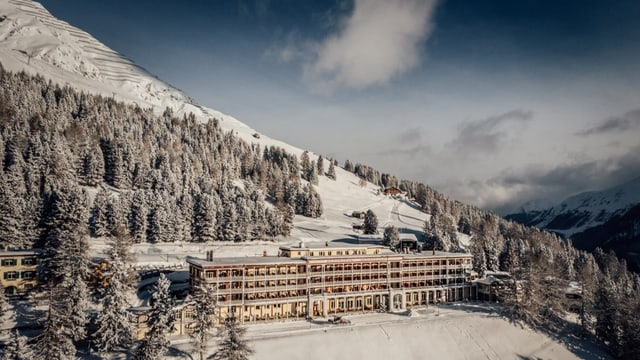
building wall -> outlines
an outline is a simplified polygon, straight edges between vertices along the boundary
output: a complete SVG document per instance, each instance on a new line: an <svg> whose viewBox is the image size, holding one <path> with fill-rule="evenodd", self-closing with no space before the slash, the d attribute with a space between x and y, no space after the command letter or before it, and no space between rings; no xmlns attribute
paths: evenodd
<svg viewBox="0 0 640 360"><path fill-rule="evenodd" d="M0 254L0 283L7 294L17 294L26 292L37 285L38 281L38 265L37 254L34 252L18 251L14 252L10 251L2 251Z"/></svg>

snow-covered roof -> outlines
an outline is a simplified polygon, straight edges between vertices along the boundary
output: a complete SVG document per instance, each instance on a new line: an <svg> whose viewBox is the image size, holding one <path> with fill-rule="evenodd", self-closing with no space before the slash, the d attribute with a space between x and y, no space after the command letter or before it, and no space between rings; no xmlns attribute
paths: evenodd
<svg viewBox="0 0 640 360"><path fill-rule="evenodd" d="M234 265L240 266L249 265L272 264L305 264L306 262L299 258L293 258L278 256L248 256L246 257L214 257L212 261L209 261L205 259L193 257L187 257L187 262L196 266L202 267L206 266L223 265Z"/></svg>
<svg viewBox="0 0 640 360"><path fill-rule="evenodd" d="M35 256L41 253L40 252L39 250L0 250L0 257L21 256Z"/></svg>
<svg viewBox="0 0 640 360"><path fill-rule="evenodd" d="M412 233L400 233L399 236L400 241L409 242L407 241L416 242L418 241L416 235Z"/></svg>

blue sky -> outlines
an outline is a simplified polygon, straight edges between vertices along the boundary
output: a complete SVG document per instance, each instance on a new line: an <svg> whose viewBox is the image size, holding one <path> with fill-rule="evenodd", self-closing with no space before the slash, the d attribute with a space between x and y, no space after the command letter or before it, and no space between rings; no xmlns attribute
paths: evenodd
<svg viewBox="0 0 640 360"><path fill-rule="evenodd" d="M41 3L56 16L84 30L205 105L230 114L265 134L324 155L373 165L383 171L430 184L454 198L488 208L503 210L530 199L547 198L558 199L577 192L615 185L640 175L640 21L640 1L449 0L263 1L139 1L46 0Z"/></svg>

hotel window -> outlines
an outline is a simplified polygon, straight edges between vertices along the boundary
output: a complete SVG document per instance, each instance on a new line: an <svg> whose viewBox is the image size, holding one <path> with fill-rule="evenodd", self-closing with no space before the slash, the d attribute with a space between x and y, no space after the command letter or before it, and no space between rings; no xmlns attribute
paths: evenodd
<svg viewBox="0 0 640 360"><path fill-rule="evenodd" d="M16 259L4 259L1 261L1 265L4 266L15 266L17 263Z"/></svg>
<svg viewBox="0 0 640 360"><path fill-rule="evenodd" d="M34 271L26 271L22 272L22 278L28 280L35 279L36 275L36 272Z"/></svg>
<svg viewBox="0 0 640 360"><path fill-rule="evenodd" d="M21 260L21 264L24 265L35 265L37 263L37 259L35 258L24 258Z"/></svg>
<svg viewBox="0 0 640 360"><path fill-rule="evenodd" d="M7 280L14 280L18 279L19 275L19 273L15 271L11 271L9 272L5 272L4 275L4 279Z"/></svg>

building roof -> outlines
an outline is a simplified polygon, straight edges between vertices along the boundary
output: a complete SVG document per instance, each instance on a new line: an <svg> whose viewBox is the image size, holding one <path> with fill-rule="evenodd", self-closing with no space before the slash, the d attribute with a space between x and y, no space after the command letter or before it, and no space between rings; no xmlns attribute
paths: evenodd
<svg viewBox="0 0 640 360"><path fill-rule="evenodd" d="M333 250L356 249L363 249L376 248L384 250L387 250L388 248L382 245L370 244L359 244L338 242L334 242L320 243L316 242L310 243L305 243L301 242L300 244L291 246L281 246L280 249L285 250L302 250L309 249L314 250L318 249Z"/></svg>
<svg viewBox="0 0 640 360"><path fill-rule="evenodd" d="M257 256L235 257L214 257L212 261L207 261L209 260L189 256L187 258L187 262L194 265L202 267L216 265L227 265L242 266L246 265L289 264L305 264L306 262L300 258L293 258L278 256Z"/></svg>
<svg viewBox="0 0 640 360"><path fill-rule="evenodd" d="M409 242L418 242L418 240L415 234L411 233L398 233L400 241Z"/></svg>
<svg viewBox="0 0 640 360"><path fill-rule="evenodd" d="M212 261L200 258L192 257L187 257L187 262L193 265L201 267L226 265L242 267L246 265L272 265L307 264L307 261L317 262L322 261L339 259L344 260L345 258L365 260L366 259L385 257L390 257L410 259L418 259L462 257L472 258L472 254L462 253L456 253L437 251L434 254L430 251L418 253L411 253L407 254L388 251L380 254L368 254L350 255L298 257L293 258L282 256L257 256L235 257L214 257Z"/></svg>
<svg viewBox="0 0 640 360"><path fill-rule="evenodd" d="M40 254L42 252L38 249L33 249L35 250L0 250L0 257L21 256L36 256Z"/></svg>

